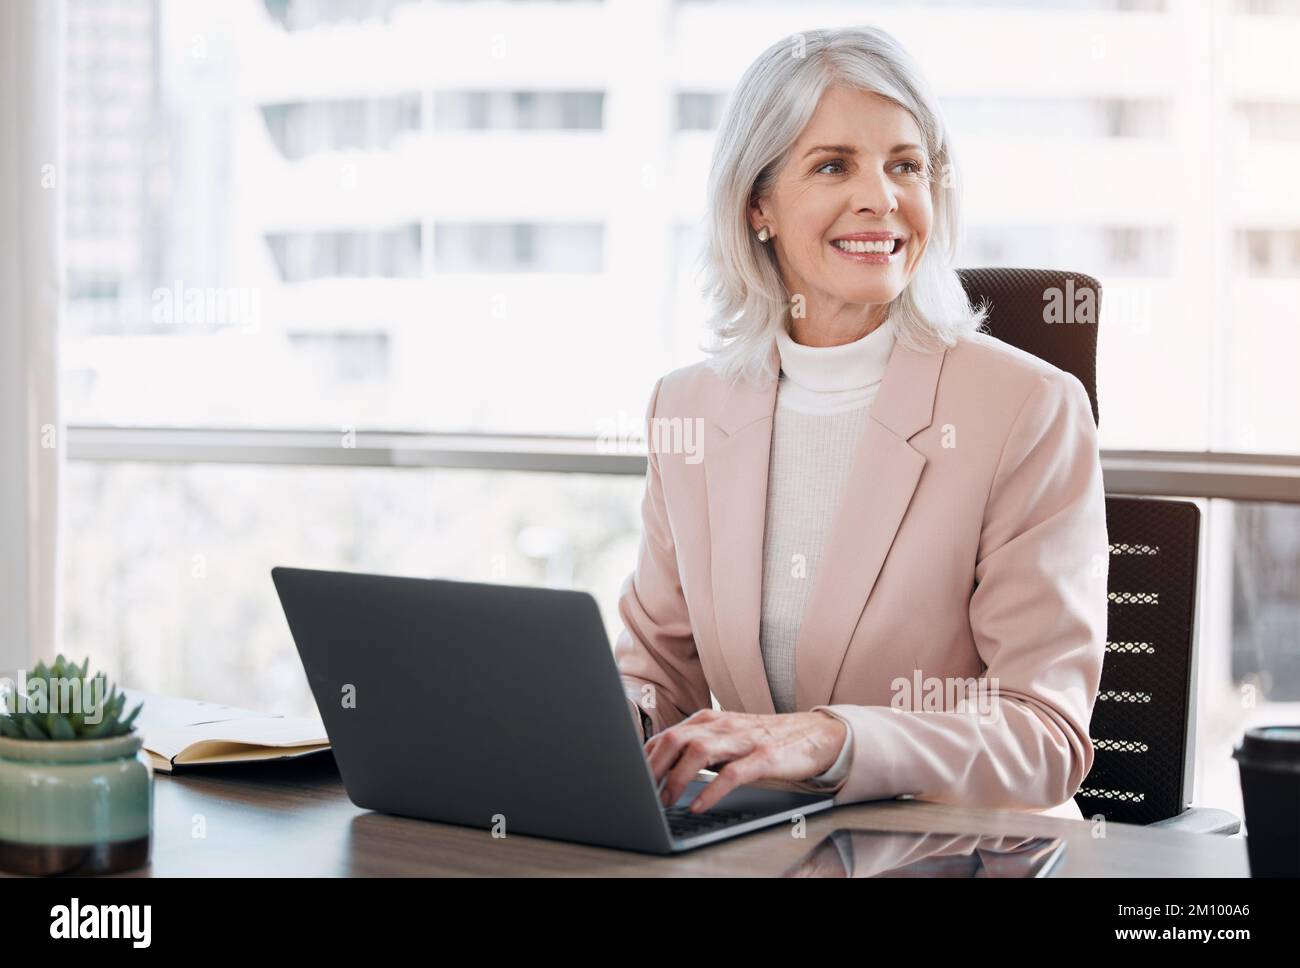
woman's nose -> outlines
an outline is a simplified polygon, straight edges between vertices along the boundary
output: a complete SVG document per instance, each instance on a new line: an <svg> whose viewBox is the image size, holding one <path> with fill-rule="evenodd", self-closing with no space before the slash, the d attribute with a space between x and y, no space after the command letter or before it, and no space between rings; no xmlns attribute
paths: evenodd
<svg viewBox="0 0 1300 968"><path fill-rule="evenodd" d="M893 185L883 171L864 171L862 175L855 179L852 184L851 204L855 212L868 211L877 216L888 215L897 209L897 196Z"/></svg>

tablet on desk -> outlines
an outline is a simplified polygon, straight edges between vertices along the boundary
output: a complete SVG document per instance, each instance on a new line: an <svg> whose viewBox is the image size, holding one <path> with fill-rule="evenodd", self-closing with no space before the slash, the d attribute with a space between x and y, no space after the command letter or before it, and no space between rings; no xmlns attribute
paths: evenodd
<svg viewBox="0 0 1300 968"><path fill-rule="evenodd" d="M856 829L838 829L827 836L785 873L786 877L873 877L1030 878L1051 876L1060 866L1067 845L1061 838Z"/></svg>

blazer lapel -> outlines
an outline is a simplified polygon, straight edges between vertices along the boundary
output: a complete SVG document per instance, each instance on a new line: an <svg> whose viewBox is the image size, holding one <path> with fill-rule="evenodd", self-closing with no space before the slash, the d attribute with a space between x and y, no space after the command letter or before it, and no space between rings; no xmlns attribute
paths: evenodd
<svg viewBox="0 0 1300 968"><path fill-rule="evenodd" d="M756 381L740 380L734 383L714 424L719 433L713 434L704 457L708 508L712 590L719 647L745 712L773 714L775 710L759 645L763 545L772 423L778 381L775 376ZM771 349L772 373L779 373L779 353L774 342Z"/></svg>
<svg viewBox="0 0 1300 968"><path fill-rule="evenodd" d="M896 343L852 460L843 500L833 519L810 593L796 648L796 707L801 710L829 703L840 668L860 618L928 459L907 442L914 434L931 425L938 379L946 352L922 353Z"/></svg>
<svg viewBox="0 0 1300 968"><path fill-rule="evenodd" d="M851 639L927 461L906 441L930 424L944 352L922 353L896 343L870 414L854 452L843 501L835 515L809 597L796 648L796 708L803 710L828 702ZM746 712L775 713L759 643L766 503L777 377L735 382L714 422L716 430L704 456L709 520L711 579L719 648ZM771 350L772 371L779 372L779 355L774 343Z"/></svg>

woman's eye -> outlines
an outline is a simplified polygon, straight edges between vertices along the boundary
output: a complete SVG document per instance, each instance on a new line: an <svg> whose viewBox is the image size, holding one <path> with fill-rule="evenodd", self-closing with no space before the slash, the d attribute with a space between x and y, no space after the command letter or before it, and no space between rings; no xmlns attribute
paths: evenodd
<svg viewBox="0 0 1300 968"><path fill-rule="evenodd" d="M845 167L842 161L832 161L823 164L816 169L816 173L822 173L835 174L842 173ZM906 161L897 164L894 168L907 168L909 174L919 174L923 173L924 169L922 164L914 161ZM826 171L833 168L840 170L838 171Z"/></svg>

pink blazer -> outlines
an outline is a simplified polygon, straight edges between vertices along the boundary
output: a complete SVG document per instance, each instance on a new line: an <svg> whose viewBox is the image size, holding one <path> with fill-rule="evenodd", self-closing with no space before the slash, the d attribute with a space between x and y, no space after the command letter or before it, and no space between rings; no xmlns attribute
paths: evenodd
<svg viewBox="0 0 1300 968"><path fill-rule="evenodd" d="M910 795L922 800L1082 816L1072 799L1093 762L1088 728L1104 656L1107 619L1108 541L1097 433L1086 392L1076 377L990 336L977 334L942 352L921 354L896 343L854 457L843 502L826 540L796 647L796 698L798 710L824 709L842 719L855 737L849 775L834 797L840 803ZM742 381L730 387L704 362L673 371L657 381L647 411L649 457L636 568L622 587L616 657L628 695L643 705L656 733L711 705L711 692L723 710L774 714L758 641L768 465L777 380ZM971 699L963 709L956 698L963 682Z"/></svg>

